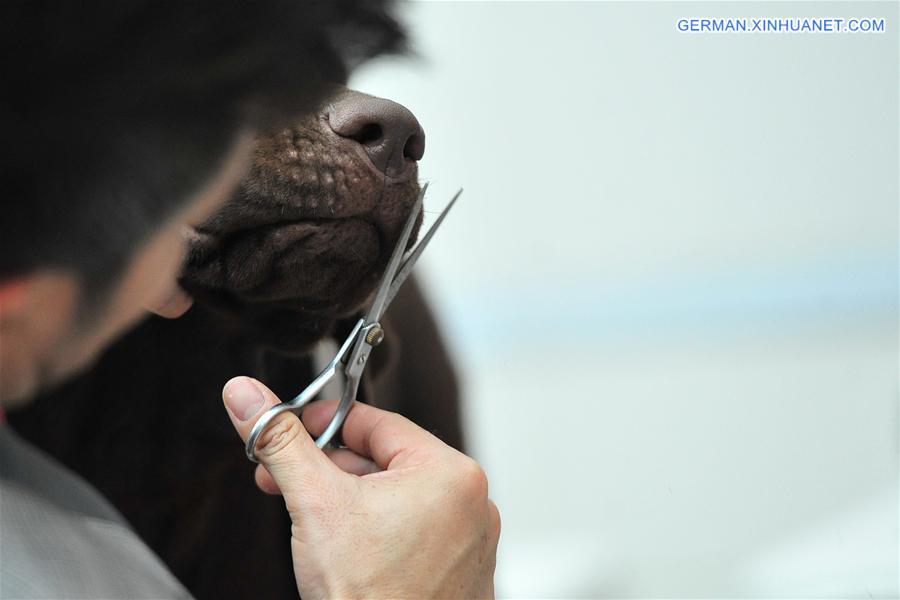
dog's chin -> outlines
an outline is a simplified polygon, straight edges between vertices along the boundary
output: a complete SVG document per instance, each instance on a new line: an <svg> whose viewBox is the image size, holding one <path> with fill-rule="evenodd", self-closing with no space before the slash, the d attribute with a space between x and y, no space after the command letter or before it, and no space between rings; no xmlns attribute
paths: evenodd
<svg viewBox="0 0 900 600"><path fill-rule="evenodd" d="M336 321L355 313L376 287L385 259L381 235L377 227L362 219L350 218L340 220L291 222L246 230L225 236L199 232L192 241L181 284L198 302L217 313L261 344L283 352L294 353L305 352L318 340L331 333Z"/></svg>
<svg viewBox="0 0 900 600"><path fill-rule="evenodd" d="M342 314L332 309L323 313L285 308L270 304L250 304L237 301L224 294L205 297L194 310L212 311L225 320L225 327L233 331L254 345L288 356L301 356L307 354L321 339L334 334L338 321L357 312L351 309Z"/></svg>

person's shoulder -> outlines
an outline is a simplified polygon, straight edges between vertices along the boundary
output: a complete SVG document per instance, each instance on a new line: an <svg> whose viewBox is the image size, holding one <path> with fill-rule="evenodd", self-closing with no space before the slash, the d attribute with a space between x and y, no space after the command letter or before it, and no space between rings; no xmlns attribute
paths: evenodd
<svg viewBox="0 0 900 600"><path fill-rule="evenodd" d="M59 465L43 464L43 458L12 442L4 430L0 447L0 461L4 466L0 480L2 551L0 563L0 598L74 598L79 597L190 598L189 594L160 561L137 537L124 522L107 517L105 506L93 511L83 506L84 500L96 491L81 490L65 477L65 469ZM46 482L48 488L53 487L53 475L64 475L56 480L58 494L44 495L29 483ZM79 501L70 506L56 500L68 496L81 496ZM29 472L29 478L15 478L16 470ZM18 459L23 460L15 470L9 466Z"/></svg>

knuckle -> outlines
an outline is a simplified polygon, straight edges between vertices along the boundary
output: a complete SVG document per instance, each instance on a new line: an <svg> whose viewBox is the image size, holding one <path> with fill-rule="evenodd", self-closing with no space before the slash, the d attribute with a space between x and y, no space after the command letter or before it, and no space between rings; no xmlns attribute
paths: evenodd
<svg viewBox="0 0 900 600"><path fill-rule="evenodd" d="M502 522L499 510L495 503L489 499L488 502L488 518L489 534L492 540L495 541L499 540L502 527Z"/></svg>
<svg viewBox="0 0 900 600"><path fill-rule="evenodd" d="M259 437L256 450L258 458L269 459L277 455L296 441L304 438L305 431L301 422L296 416L290 413L285 413L276 418L272 422Z"/></svg>
<svg viewBox="0 0 900 600"><path fill-rule="evenodd" d="M487 476L483 468L475 461L466 457L458 468L459 478L459 485L461 490L468 499L474 498L478 499L487 497L488 489L488 483Z"/></svg>

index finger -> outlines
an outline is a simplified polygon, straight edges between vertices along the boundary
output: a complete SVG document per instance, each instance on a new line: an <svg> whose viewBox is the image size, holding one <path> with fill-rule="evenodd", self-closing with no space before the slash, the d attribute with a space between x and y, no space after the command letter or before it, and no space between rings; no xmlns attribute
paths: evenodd
<svg viewBox="0 0 900 600"><path fill-rule="evenodd" d="M383 470L395 469L425 462L425 458L439 452L451 449L444 442L399 414L390 412L355 401L343 425L342 435L344 445L355 453L365 457L369 457ZM302 419L305 426L314 436L324 430L335 411L338 401L328 400L312 403L303 410Z"/></svg>

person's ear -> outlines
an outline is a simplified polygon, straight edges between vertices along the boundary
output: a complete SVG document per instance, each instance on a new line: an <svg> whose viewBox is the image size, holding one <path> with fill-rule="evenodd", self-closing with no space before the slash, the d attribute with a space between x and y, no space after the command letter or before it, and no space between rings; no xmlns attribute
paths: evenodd
<svg viewBox="0 0 900 600"><path fill-rule="evenodd" d="M0 376L0 401L11 404L27 399L40 384L46 368L57 351L67 331L71 329L77 310L79 287L75 278L62 272L38 271L27 274L0 280Z"/></svg>
<svg viewBox="0 0 900 600"><path fill-rule="evenodd" d="M173 319L182 316L193 305L193 298L188 294L176 283L171 291L159 302L146 308L161 317Z"/></svg>
<svg viewBox="0 0 900 600"><path fill-rule="evenodd" d="M6 329L10 326L18 324L32 323L38 331L46 331L65 323L74 316L79 294L79 287L75 278L62 272L40 271L0 280L0 329Z"/></svg>
<svg viewBox="0 0 900 600"><path fill-rule="evenodd" d="M28 291L29 283L31 278L27 277L0 280L0 321L11 318L14 314L19 314L23 311L27 304Z"/></svg>

